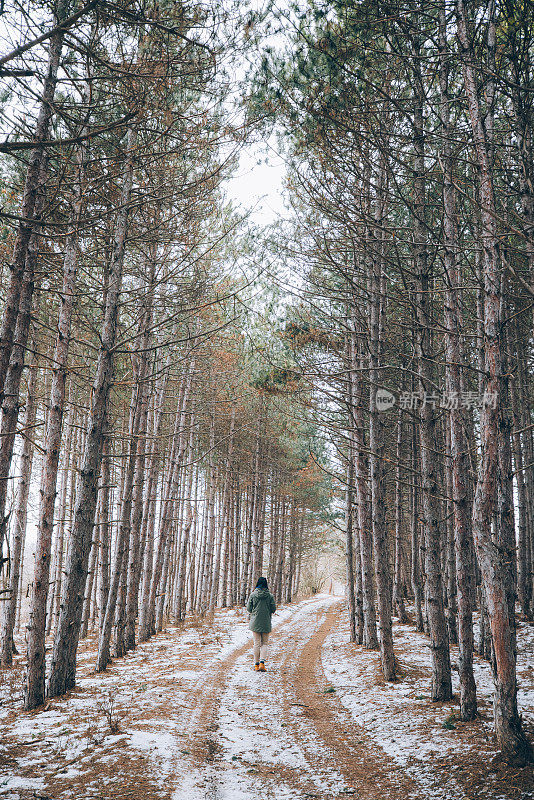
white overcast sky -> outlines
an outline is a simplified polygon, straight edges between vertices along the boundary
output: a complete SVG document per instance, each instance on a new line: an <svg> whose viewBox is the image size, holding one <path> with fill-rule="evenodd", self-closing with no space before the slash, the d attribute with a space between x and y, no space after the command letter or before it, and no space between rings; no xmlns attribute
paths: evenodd
<svg viewBox="0 0 534 800"><path fill-rule="evenodd" d="M272 144L251 143L245 146L240 154L239 167L235 174L225 185L227 197L232 200L235 207L244 211L252 209L250 221L260 227L276 221L284 212L284 191L285 165L283 160L277 153Z"/></svg>

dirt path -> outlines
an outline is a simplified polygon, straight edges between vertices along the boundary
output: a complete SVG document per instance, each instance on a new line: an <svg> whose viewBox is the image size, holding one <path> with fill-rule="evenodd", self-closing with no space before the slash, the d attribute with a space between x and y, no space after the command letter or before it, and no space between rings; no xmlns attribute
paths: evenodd
<svg viewBox="0 0 534 800"><path fill-rule="evenodd" d="M0 798L8 800L90 800L206 800L237 800L254 796L260 786L263 798L269 798L336 797L341 789L350 789L332 759L320 759L323 744L310 720L305 731L298 731L300 703L289 683L293 670L286 657L293 652L296 665L302 649L321 626L334 599L323 597L281 610L283 619L276 617L269 672L258 675L251 670L251 639L242 611L221 612L214 623L202 619L185 627L172 627L120 659L116 659L104 674L94 675L95 637L89 638L80 646L77 689L34 712L22 712L18 702L5 705L0 722L3 734L0 758ZM22 661L9 676L15 687L22 678ZM110 702L119 730L109 730Z"/></svg>
<svg viewBox="0 0 534 800"><path fill-rule="evenodd" d="M218 611L215 620L189 620L186 626L173 627L114 662L104 675L94 675L95 639L88 638L80 647L77 689L36 712L22 712L15 697L22 670L0 673L0 725L3 735L0 756L0 800L251 800L297 800L351 797L368 800L530 800L528 776L504 768L500 776L493 767L491 741L483 721L453 725L453 730L444 730L442 723L455 704L430 704L424 697L430 673L423 657L426 641L407 626L395 627L396 651L404 674L398 683L386 685L380 676L377 654L349 644L342 600L324 595L286 608L275 617L267 673L255 673L252 668L252 643L243 609ZM110 701L119 729L109 730Z"/></svg>
<svg viewBox="0 0 534 800"><path fill-rule="evenodd" d="M326 597L304 604L285 622L274 629L266 674L257 674L252 671L250 643L227 658L204 686L189 730L191 761L187 776L180 781L173 794L173 800L185 800L208 797L223 800L237 800L256 794L264 798L315 798L325 800L336 797L356 796L366 800L394 800L411 797L414 787L356 726L329 688L321 668L321 646L340 614L340 604Z"/></svg>
<svg viewBox="0 0 534 800"><path fill-rule="evenodd" d="M368 799L396 800L400 797L409 798L413 790L413 785L384 754L380 753L361 727L355 725L350 715L340 702L331 686L326 680L321 664L321 651L326 637L338 622L342 612L339 603L329 609L323 621L297 654L294 647L284 656L286 708L290 706L291 687L303 711L300 726L295 726L296 732L306 742L308 729L312 728L323 744L320 754L315 757L315 763L324 766L330 763L333 769L338 767L348 785L356 790L357 798ZM314 754L310 752L310 759L313 764Z"/></svg>

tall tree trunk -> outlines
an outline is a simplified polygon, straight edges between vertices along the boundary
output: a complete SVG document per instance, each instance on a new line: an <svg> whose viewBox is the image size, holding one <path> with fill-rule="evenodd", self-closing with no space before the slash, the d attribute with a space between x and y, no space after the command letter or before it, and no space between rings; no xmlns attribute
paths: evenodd
<svg viewBox="0 0 534 800"><path fill-rule="evenodd" d="M356 362L353 374L353 385L354 403L353 407L355 460L356 486L356 494L358 506L358 522L359 548L361 560L361 573L364 627L363 632L363 645L368 649L378 649L378 638L376 624L375 599L373 576L373 550L372 527L370 515L368 481L369 476L368 449L365 439L365 434L363 406L363 385L362 376L363 358L360 354L359 364ZM357 345L355 341L353 350L356 361Z"/></svg>
<svg viewBox="0 0 534 800"><path fill-rule="evenodd" d="M194 364L194 360L189 363L188 372L184 376L181 394L176 412L175 425L173 439L173 448L170 461L169 472L165 489L165 495L162 501L162 513L159 531L158 544L146 600L144 597L140 608L138 637L140 642L147 641L155 631L156 596L162 574L167 546L167 539L171 533L173 501L173 497L178 495L179 480L186 440L184 433L186 417L186 410L191 387Z"/></svg>
<svg viewBox="0 0 534 800"><path fill-rule="evenodd" d="M189 544L189 538L194 519L194 514L191 509L190 502L187 505L186 519L184 529L182 532L181 547L179 556L178 575L176 592L177 596L176 602L177 606L177 618L179 622L184 618L183 595L186 579L187 555Z"/></svg>
<svg viewBox="0 0 534 800"><path fill-rule="evenodd" d="M241 589L240 596L242 606L246 604L250 588L250 583L249 576L251 564L252 544L253 527L256 510L258 489L259 471L259 455L260 449L259 426L259 421L256 436L253 473L252 481L248 495L249 502L248 507L248 514L246 522L244 550L242 566Z"/></svg>
<svg viewBox="0 0 534 800"><path fill-rule="evenodd" d="M129 557L127 574L126 615L124 642L126 651L135 647L135 624L138 602L141 562L141 538L146 441L148 420L149 384L147 379L148 365L148 353L150 341L153 315L154 285L157 252L154 244L149 255L149 269L146 298L144 312L140 321L140 332L138 346L139 355L133 354L138 363L136 368L140 387L138 437L135 448L135 465L133 479L130 530ZM159 211L155 216L159 218Z"/></svg>
<svg viewBox="0 0 534 800"><path fill-rule="evenodd" d="M63 266L63 280L58 318L48 419L45 438L46 452L41 474L41 496L37 536L35 569L27 643L27 665L24 689L24 709L30 710L42 704L45 699L45 644L47 599L50 575L50 561L59 460L62 435L68 360L76 286L78 227L84 201L83 197L86 160L86 149L82 146L79 151L77 184L74 193L73 209L70 229L67 233Z"/></svg>
<svg viewBox="0 0 534 800"><path fill-rule="evenodd" d="M465 422L461 405L464 386L460 364L463 360L461 341L462 322L459 297L461 283L459 265L459 251L454 164L452 153L452 130L450 120L449 74L449 60L446 25L446 9L444 1L440 9L439 30L440 68L440 109L442 129L443 197L444 267L447 284L444 307L445 342L446 352L446 387L450 402L448 439L450 443L455 554L456 600L458 615L459 670L460 688L460 712L462 720L474 719L477 713L476 690L473 672L473 647L472 598L474 594L474 579L472 555L472 534L470 520L469 474L468 469L468 444L465 433ZM449 595L449 605L452 599Z"/></svg>
<svg viewBox="0 0 534 800"><path fill-rule="evenodd" d="M110 661L110 641L113 622L116 612L117 600L121 578L125 571L125 561L127 557L130 528L133 486L138 445L138 438L141 416L141 405L140 394L142 390L142 384L138 381L145 376L136 373L134 379L130 408L128 432L128 457L124 471L124 480L121 492L122 501L121 506L121 514L115 552L115 556L103 623L100 630L96 670L98 672L105 670ZM120 604L119 622L123 625L122 614L124 604ZM119 642L117 650L120 655L123 651L123 642ZM119 631L116 638L120 639Z"/></svg>
<svg viewBox="0 0 534 800"><path fill-rule="evenodd" d="M346 532L345 541L346 574L347 580L347 600L349 623L349 638L351 642L357 642L358 640L356 625L356 608L355 589L354 566L353 529L353 514L352 485L354 470L351 453L347 461L345 526Z"/></svg>
<svg viewBox="0 0 534 800"><path fill-rule="evenodd" d="M18 297L17 314L13 332L9 333L9 360L4 371L0 376L1 417L0 422L0 570L3 565L3 544L7 528L8 516L6 512L7 494L19 409L20 384L23 372L27 344L30 331L35 280L35 264L39 251L40 229L36 222L41 218L45 203L45 194L44 185L48 159L44 157L41 162L42 179L32 212L35 218L30 236L25 249L25 269Z"/></svg>
<svg viewBox="0 0 534 800"><path fill-rule="evenodd" d="M80 632L80 639L86 638L88 633L94 582L95 581L98 559L98 541L95 534L92 542L88 570L82 614L82 618ZM95 526L94 530L96 535L97 526Z"/></svg>
<svg viewBox="0 0 534 800"><path fill-rule="evenodd" d="M142 575L142 582L139 605L140 620L139 625L139 636L143 629L143 636L147 631L145 624L146 616L145 611L149 605L153 563L158 475L160 468L160 458L159 441L163 417L163 410L171 360L171 351L169 351L156 394L154 401L154 406L152 434L152 444L147 482L146 495L143 512L142 529L143 542ZM141 625L141 616L143 616L143 625Z"/></svg>
<svg viewBox="0 0 534 800"><path fill-rule="evenodd" d="M125 548L122 555L120 575L113 623L114 627L114 637L112 653L114 658L120 658L124 656L126 652L125 639L126 615L125 616L126 602L126 589L128 558L128 537L125 537ZM110 592L113 585L113 579L110 583Z"/></svg>
<svg viewBox="0 0 534 800"><path fill-rule="evenodd" d="M81 470L77 486L75 510L60 613L54 644L48 692L51 697L63 694L75 685L76 657L89 555L96 510L98 478L101 464L103 439L109 391L113 380L114 351L116 339L119 302L122 285L123 269L134 166L136 139L135 128L130 127L127 137L127 152L123 176L123 183L116 222L113 248L104 311L101 340L92 392L91 409Z"/></svg>
<svg viewBox="0 0 534 800"><path fill-rule="evenodd" d="M30 153L24 186L18 226L10 268L11 276L4 306L2 322L0 330L0 404L4 396L4 384L13 346L15 330L24 281L33 285L33 273L26 277L28 254L32 237L38 234L40 216L43 209L39 207L39 198L44 192L44 184L46 180L48 159L45 155L44 142L49 139L51 122L54 112L54 100L56 89L58 72L65 33L65 29L59 27L68 15L69 0L59 0L54 15L53 25L54 31L48 39L48 54L45 74L34 136L35 145ZM2 547L2 538L0 538L0 552ZM29 301L31 306L31 295Z"/></svg>
<svg viewBox="0 0 534 800"><path fill-rule="evenodd" d="M236 485L235 474L232 472L231 482L228 527L228 551L227 570L226 591L224 595L225 600L224 607L234 607L235 583L236 542L236 532L235 521L236 517L235 508L237 501L238 491ZM273 573L269 572L269 583L272 592L273 580ZM274 562L274 553L273 555L273 564Z"/></svg>
<svg viewBox="0 0 534 800"><path fill-rule="evenodd" d="M111 475L110 464L109 437L104 432L102 451L101 484L99 492L99 516L98 520L99 538L99 576L98 595L99 617L99 629L103 625L109 592L110 578L110 554L111 532L110 507L110 493Z"/></svg>
<svg viewBox="0 0 534 800"><path fill-rule="evenodd" d="M517 591L516 587L517 583L516 537L515 530L511 439L512 422L509 407L509 400L508 377L509 369L507 359L507 339L506 332L503 328L502 334L502 369L501 388L503 403L498 444L498 463L497 526L499 545L504 558L505 574L510 622L514 651L516 650L515 610ZM505 293L503 286L501 292L502 301L501 308L501 318L505 319L508 315L504 301ZM504 272L501 279L505 280Z"/></svg>
<svg viewBox="0 0 534 800"><path fill-rule="evenodd" d="M263 553L263 549L261 517L261 509L263 498L263 491L262 468L263 464L262 451L262 442L264 422L264 418L266 414L266 401L262 392L260 399L260 405L258 421L257 440L254 473L254 511L252 527L252 566L251 589L255 586L258 579L262 573Z"/></svg>
<svg viewBox="0 0 534 800"><path fill-rule="evenodd" d="M411 580L412 590L414 597L414 603L416 619L416 630L422 632L424 628L422 609L421 575L419 537L420 524L419 517L418 474L417 441L415 419L412 423L411 445L412 473L410 498L411 526Z"/></svg>
<svg viewBox="0 0 534 800"><path fill-rule="evenodd" d="M210 428L210 450L207 479L208 483L207 490L207 501L206 505L207 525L205 544L205 552L203 568L200 582L199 595L199 605L200 613L203 614L208 610L209 602L209 595L211 584L212 568L214 553L215 531L216 475L216 470L213 456L215 444L215 412L213 407L211 411Z"/></svg>
<svg viewBox="0 0 534 800"><path fill-rule="evenodd" d="M239 480L239 469L236 475L235 511L234 524L234 560L232 582L231 606L237 606L238 602L239 578L239 572L241 549L241 519L242 497Z"/></svg>
<svg viewBox="0 0 534 800"><path fill-rule="evenodd" d="M425 92L421 70L420 42L417 34L413 42L413 67L415 90L413 120L414 160L413 215L413 239L414 271L416 275L416 305L417 327L416 351L419 376L420 408L420 431L421 485L425 555L426 593L426 608L429 628L432 664L431 696L433 701L443 701L452 698L452 689L448 634L443 605L443 591L440 558L441 544L438 501L438 477L436 456L437 426L435 403L433 399L433 364L435 359L432 347L432 324L429 293L431 289L430 268L428 261L426 221L426 183L424 113Z"/></svg>
<svg viewBox="0 0 534 800"><path fill-rule="evenodd" d="M59 493L58 521L54 547L54 553L52 565L52 575L51 586L48 597L48 604L46 624L46 636L50 635L55 616L56 606L59 607L59 596L61 585L63 563L65 532L65 525L67 513L67 495L69 480L68 480L72 457L73 442L75 438L73 434L73 426L74 414L72 405L70 405L66 423L67 431L67 437L64 450L63 463Z"/></svg>
<svg viewBox="0 0 534 800"><path fill-rule="evenodd" d="M348 434L348 446L346 472L346 486L345 495L346 499L345 518L345 548L349 626L349 640L361 644L363 617L360 622L357 611L357 601L355 569L359 580L361 595L361 561L358 542L358 559L355 560L354 549L354 471L355 452L353 431L355 426L354 411L353 370L355 358L354 349L354 336L352 330L349 330L346 346L347 354L347 404L349 429ZM360 596L360 609L362 613Z"/></svg>
<svg viewBox="0 0 534 800"><path fill-rule="evenodd" d="M279 549L277 557L277 562L275 574L275 581L273 591L277 604L281 604L282 592L282 580L285 557L285 544L287 521L287 502L285 496L282 499L282 504L280 527Z"/></svg>
<svg viewBox="0 0 534 800"><path fill-rule="evenodd" d="M154 628L155 633L160 633L163 629L165 615L164 614L164 608L168 590L170 567L171 553L174 545L174 541L176 534L176 528L173 521L171 528L170 533L167 537L162 569L156 597ZM176 505L173 502L173 507Z"/></svg>
<svg viewBox="0 0 534 800"><path fill-rule="evenodd" d="M229 435L228 438L228 448L221 501L220 518L218 533L218 545L213 572L213 578L212 587L209 605L210 610L214 609L216 605L219 585L221 557L221 552L225 522L228 516L230 483L231 468L233 455L234 437L236 408L233 405L231 414ZM226 563L222 567L226 572Z"/></svg>
<svg viewBox="0 0 534 800"><path fill-rule="evenodd" d="M135 648L135 625L137 613L141 567L141 539L142 531L143 497L148 407L148 388L142 387L139 434L134 477L130 530L129 557L127 579L125 643L126 651Z"/></svg>
<svg viewBox="0 0 534 800"><path fill-rule="evenodd" d="M527 608L527 615L528 619L534 619L534 469L525 469L526 522L527 522L525 578L525 589ZM521 419L522 439L526 465L534 464L534 447L529 398L529 387L527 367L527 349L526 339L521 338L518 331L517 342L517 347L521 354L519 358L518 383L518 390L522 408Z"/></svg>
<svg viewBox="0 0 534 800"><path fill-rule="evenodd" d="M407 617L404 600L403 569L402 526L402 495L401 472L401 462L403 438L403 422L402 411L399 411L397 427L396 466L395 489L395 564L394 579L393 604L397 611L397 615L400 623L407 623Z"/></svg>
<svg viewBox="0 0 534 800"><path fill-rule="evenodd" d="M206 558L206 554L207 550L206 545L208 533L209 514L208 511L208 499L206 491L206 477L204 474L203 479L203 490L204 494L203 501L202 516L200 528L200 533L199 550L197 562L197 573L195 577L195 611L200 614L201 602L202 598L201 595L202 579L204 572L204 566Z"/></svg>
<svg viewBox="0 0 534 800"><path fill-rule="evenodd" d="M377 184L377 204L375 220L379 235L374 241L370 278L369 339L370 361L369 379L370 384L369 427L369 438L370 454L369 461L372 509L372 528L379 630L380 657L384 678L389 681L395 680L396 674L395 659L393 647L391 605L391 585L388 560L388 548L386 524L386 500L384 470L384 453L385 445L383 412L379 408L377 402L377 392L381 383L382 340L384 295L383 297L382 231L383 219L385 212L385 178L386 168L385 157L381 154Z"/></svg>
<svg viewBox="0 0 534 800"><path fill-rule="evenodd" d="M473 506L473 529L479 565L483 578L495 656L495 682L494 711L496 736L503 753L509 758L523 763L533 758L532 748L523 731L517 707L516 657L514 647L514 633L510 624L507 569L499 543L492 535L491 524L495 508L499 462L499 440L501 433L504 397L502 384L501 295L501 264L499 250L496 213L491 165L481 113L471 47L468 35L464 0L456 0L457 28L468 108L480 177L480 203L481 207L484 295L485 400L480 417L481 456Z"/></svg>
<svg viewBox="0 0 534 800"><path fill-rule="evenodd" d="M521 610L528 619L530 612L530 589L529 584L530 562L530 543L531 510L529 506L528 477L525 468L526 457L523 453L523 440L520 432L523 427L525 418L520 409L522 405L521 379L514 375L511 381L510 390L514 429L512 441L513 445L515 474L517 483L517 508L518 514L517 537L517 594ZM517 329L515 356L519 362L523 355L519 346L519 333ZM513 355L511 342L509 339L509 361L513 362Z"/></svg>
<svg viewBox="0 0 534 800"><path fill-rule="evenodd" d="M20 475L19 479L12 537L12 546L11 565L8 588L9 592L3 604L3 611L0 632L0 666L12 666L13 636L16 618L17 603L20 592L22 557L26 530L29 493L34 451L34 445L36 409L36 386L38 370L37 365L31 365L29 374L26 398L26 407L24 421L24 443L20 461Z"/></svg>

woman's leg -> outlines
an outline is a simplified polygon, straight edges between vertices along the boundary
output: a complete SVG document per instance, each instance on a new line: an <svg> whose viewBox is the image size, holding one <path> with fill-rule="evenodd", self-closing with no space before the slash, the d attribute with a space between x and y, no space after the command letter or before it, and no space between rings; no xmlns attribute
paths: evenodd
<svg viewBox="0 0 534 800"><path fill-rule="evenodd" d="M254 643L253 647L254 655L254 660L255 664L258 664L260 660L260 653L262 638L262 634L255 631L253 631L253 637Z"/></svg>
<svg viewBox="0 0 534 800"><path fill-rule="evenodd" d="M260 659L261 663L265 661L267 657L268 649L269 633L262 633L261 636Z"/></svg>

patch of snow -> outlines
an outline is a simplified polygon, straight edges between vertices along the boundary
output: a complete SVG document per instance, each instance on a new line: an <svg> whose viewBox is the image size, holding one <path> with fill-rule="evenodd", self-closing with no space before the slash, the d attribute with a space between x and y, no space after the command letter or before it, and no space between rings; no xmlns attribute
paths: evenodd
<svg viewBox="0 0 534 800"><path fill-rule="evenodd" d="M451 647L453 693L456 697L448 703L431 704L430 697L431 656L427 637L408 625L394 624L394 645L400 669L400 681L386 684L381 678L379 652L348 644L348 623L345 619L338 629L331 631L323 647L322 660L324 672L344 707L349 711L355 723L397 764L414 777L420 786L426 788L429 797L436 797L432 759L454 754L461 746L464 752L474 744L464 738L460 740L458 730L444 728L445 721L458 711L457 698L459 687L458 670L453 668L458 659L458 647ZM534 689L532 685L530 655L534 650L534 626L522 625L518 629L519 652L517 665L519 682L518 705L525 718L534 721ZM492 703L494 690L490 663L474 655L474 671L479 701ZM450 786L440 787L439 800L462 800L464 794L451 777ZM491 720L484 723L489 734L492 728Z"/></svg>

